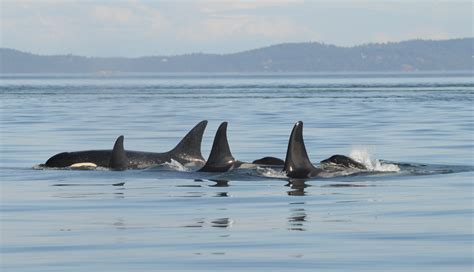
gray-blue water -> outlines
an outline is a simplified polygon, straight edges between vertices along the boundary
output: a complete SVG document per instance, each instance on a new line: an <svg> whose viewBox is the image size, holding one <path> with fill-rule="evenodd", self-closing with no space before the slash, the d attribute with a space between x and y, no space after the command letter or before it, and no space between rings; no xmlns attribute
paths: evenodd
<svg viewBox="0 0 474 272"><path fill-rule="evenodd" d="M2 75L0 88L1 176L1 267L3 271L470 271L473 267L474 80L471 73L425 74L404 74L174 75L135 74L105 77L85 75ZM124 134L126 149L161 152L171 149L191 127L203 119L209 120L202 147L204 157L208 156L216 128L223 121L229 121L228 136L233 155L239 160L250 161L268 155L284 158L291 129L296 120L305 121L304 137L310 158L315 163L334 154L349 154L355 150L369 150L371 158L428 165L410 173L385 173L310 180L292 184L281 178L270 178L248 173L206 174L154 170L108 171L41 170L33 168L58 152L92 149L109 149L118 135Z"/></svg>

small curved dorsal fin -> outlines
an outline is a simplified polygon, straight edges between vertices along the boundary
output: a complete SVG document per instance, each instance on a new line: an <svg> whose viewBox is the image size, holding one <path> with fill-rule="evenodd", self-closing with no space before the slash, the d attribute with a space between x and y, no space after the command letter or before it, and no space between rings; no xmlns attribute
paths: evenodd
<svg viewBox="0 0 474 272"><path fill-rule="evenodd" d="M228 143L226 129L227 131L227 122L222 122L217 131L214 139L212 148L208 159L204 167L199 170L201 172L225 172L232 168L236 162L230 150Z"/></svg>
<svg viewBox="0 0 474 272"><path fill-rule="evenodd" d="M207 120L203 120L193 127L176 146L176 147L172 149L169 153L173 154L174 157L186 157L187 160L190 157L195 158L193 159L204 161L201 151L201 145L204 132L208 122Z"/></svg>
<svg viewBox="0 0 474 272"><path fill-rule="evenodd" d="M128 160L125 152L123 143L124 141L124 136L122 135L117 138L117 139L114 145L109 163L109 168L113 169L114 170L124 170L128 168Z"/></svg>
<svg viewBox="0 0 474 272"><path fill-rule="evenodd" d="M287 173L287 176L293 178L306 178L310 177L315 176L321 171L314 167L309 159L305 146L303 138L303 121L298 121L294 126L291 134L289 140L285 163L283 170Z"/></svg>

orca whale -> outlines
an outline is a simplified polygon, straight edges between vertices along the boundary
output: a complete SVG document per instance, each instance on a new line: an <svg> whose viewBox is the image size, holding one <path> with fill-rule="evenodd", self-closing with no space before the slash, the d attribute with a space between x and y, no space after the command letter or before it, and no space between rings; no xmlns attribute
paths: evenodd
<svg viewBox="0 0 474 272"><path fill-rule="evenodd" d="M280 159L273 157L264 157L260 159L255 160L251 163L240 161L235 159L230 150L227 137L227 122L223 122L219 127L216 133L211 150L209 157L204 166L198 171L201 172L226 172L238 168L244 168L249 169L256 168L257 166L280 167L284 165L284 161Z"/></svg>
<svg viewBox="0 0 474 272"><path fill-rule="evenodd" d="M264 165L273 166L284 166L285 163L286 162L281 159L275 157L271 157L267 156L253 161L252 164Z"/></svg>
<svg viewBox="0 0 474 272"><path fill-rule="evenodd" d="M272 157L264 157L249 163L243 162L235 159L230 150L227 138L227 122L222 122L216 133L209 157L204 166L198 172L226 172L238 168L256 168L257 166L276 167L283 167L282 171L286 173L287 177L301 179L316 177L327 170L333 170L336 168L351 168L355 169L366 170L364 165L344 155L334 155L325 160L321 161L322 168L318 168L313 165L309 159L303 139L303 121L298 121L294 126L289 139L286 157L284 161L278 158Z"/></svg>
<svg viewBox="0 0 474 272"><path fill-rule="evenodd" d="M305 146L303 138L303 122L298 120L295 124L291 133L289 140L285 162L282 172L286 172L287 177L294 178L309 178L318 176L322 171L314 166L309 159Z"/></svg>
<svg viewBox="0 0 474 272"><path fill-rule="evenodd" d="M320 176L324 171L342 169L340 168L348 169L367 170L366 166L344 155L334 155L327 159L321 161L319 165L323 168L318 168L313 165L309 159L305 146L303 138L303 121L298 121L294 126L289 140L285 164L283 170L289 178L300 178L302 179Z"/></svg>
<svg viewBox="0 0 474 272"><path fill-rule="evenodd" d="M208 159L203 167L197 171L202 172L226 172L234 168L239 167L242 163L234 158L230 150L227 138L227 122L222 122L216 132L210 154Z"/></svg>
<svg viewBox="0 0 474 272"><path fill-rule="evenodd" d="M83 163L91 163L97 166L109 168L113 170L138 169L146 168L166 162L170 162L172 159L184 165L191 163L199 167L206 163L201 153L201 145L203 134L208 122L205 120L197 124L178 144L175 148L167 152L160 153L125 150L123 145L124 137L120 135L117 139L112 150L93 150L70 152L65 152L57 154L48 159L42 166L47 167L62 168Z"/></svg>
<svg viewBox="0 0 474 272"><path fill-rule="evenodd" d="M342 155L334 155L329 158L321 161L320 164L323 166L333 167L346 168L350 168L363 170L367 170L367 167L361 163L358 162L349 157Z"/></svg>

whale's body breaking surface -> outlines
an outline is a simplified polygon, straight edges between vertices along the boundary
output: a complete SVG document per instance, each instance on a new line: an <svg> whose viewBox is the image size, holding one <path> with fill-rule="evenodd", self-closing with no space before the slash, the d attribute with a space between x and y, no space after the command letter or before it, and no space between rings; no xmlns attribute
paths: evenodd
<svg viewBox="0 0 474 272"><path fill-rule="evenodd" d="M333 166L347 168L359 169L362 170L367 170L367 167L363 164L351 158L344 155L333 155L333 156L320 162L322 164L320 165Z"/></svg>
<svg viewBox="0 0 474 272"><path fill-rule="evenodd" d="M199 170L201 172L227 172L233 169L240 168L244 168L249 169L261 166L272 168L283 173L290 178L300 178L302 179L327 176L325 172L329 170L331 171L337 168L345 168L355 170L366 170L365 166L348 157L341 155L335 155L321 162L321 165L327 167L317 167L313 165L309 159L303 139L303 122L299 121L294 126L289 139L285 161L274 157L264 157L249 163L243 162L235 159L230 150L227 138L227 121L221 124L216 133L210 155L204 167Z"/></svg>
<svg viewBox="0 0 474 272"><path fill-rule="evenodd" d="M203 167L198 172L227 172L237 168L254 169L258 166L277 167L281 167L284 162L280 159L272 157L266 157L256 160L251 163L240 161L235 159L231 152L228 142L227 137L227 122L223 122L219 127L215 135L211 151L208 159Z"/></svg>
<svg viewBox="0 0 474 272"><path fill-rule="evenodd" d="M307 153L303 138L303 121L295 123L288 142L286 157L284 161L274 157L264 157L249 163L243 162L235 159L231 152L227 137L227 122L221 123L215 135L211 151L207 161L202 157L201 150L202 137L207 124L206 119L196 125L180 142L176 147L169 151L161 153L124 150L124 136L118 137L112 150L93 150L59 153L50 158L43 166L47 167L79 169L93 169L98 166L115 170L138 169L144 169L175 161L184 166L191 166L201 172L227 172L237 168L255 169L259 166L263 166L273 168L289 178L303 179L327 176L327 172L334 172L334 170L347 169L354 171L367 171L365 165L349 157L342 155L334 155L320 163L319 168L312 164Z"/></svg>
<svg viewBox="0 0 474 272"><path fill-rule="evenodd" d="M207 125L206 119L197 124L180 142L176 147L169 151L161 153L151 152L124 150L123 145L123 136L118 137L112 150L93 150L70 152L63 152L55 155L47 160L43 167L65 168L78 163L91 163L101 167L110 168L114 170L135 169L142 169L174 160L184 164L193 164L197 166L203 166L205 161L201 153L201 144L204 131Z"/></svg>

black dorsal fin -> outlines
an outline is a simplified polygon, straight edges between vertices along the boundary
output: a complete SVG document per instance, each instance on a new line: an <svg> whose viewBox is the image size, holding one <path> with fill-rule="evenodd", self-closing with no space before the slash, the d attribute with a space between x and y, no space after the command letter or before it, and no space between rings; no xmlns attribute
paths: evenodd
<svg viewBox="0 0 474 272"><path fill-rule="evenodd" d="M122 135L117 138L117 139L114 145L110 159L109 164L109 168L113 169L114 170L124 170L128 168L128 161L124 148L124 136Z"/></svg>
<svg viewBox="0 0 474 272"><path fill-rule="evenodd" d="M234 158L231 153L228 143L226 129L227 131L227 122L223 122L219 127L216 133L210 155L205 165L198 171L205 172L225 172L232 168L232 167L236 162Z"/></svg>
<svg viewBox="0 0 474 272"><path fill-rule="evenodd" d="M203 120L193 127L178 144L177 146L170 151L174 157L178 158L182 158L188 160L197 160L204 161L201 151L201 145L204 132L208 122L207 120Z"/></svg>
<svg viewBox="0 0 474 272"><path fill-rule="evenodd" d="M306 178L310 177L315 176L321 171L314 167L309 159L305 146L303 138L303 121L298 121L294 126L289 140L285 163L283 170L286 172L288 177L295 178Z"/></svg>

